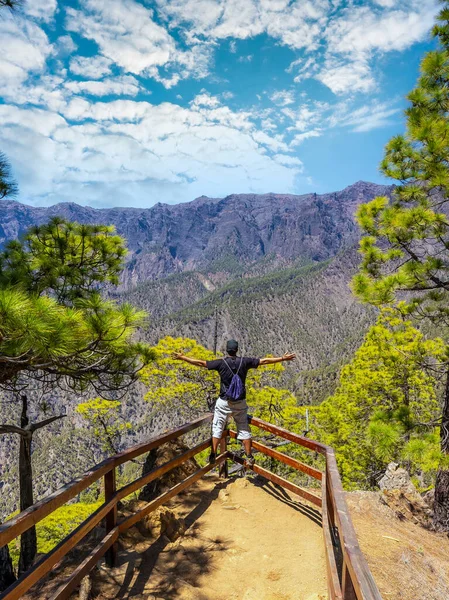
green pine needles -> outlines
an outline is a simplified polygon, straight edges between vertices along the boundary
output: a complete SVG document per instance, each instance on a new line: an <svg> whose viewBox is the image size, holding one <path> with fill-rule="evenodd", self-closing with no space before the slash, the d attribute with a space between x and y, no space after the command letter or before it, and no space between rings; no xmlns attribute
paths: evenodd
<svg viewBox="0 0 449 600"><path fill-rule="evenodd" d="M449 291L449 221L448 216L449 174L449 10L446 2L433 31L440 43L438 49L427 54L421 63L421 74L417 86L409 95L410 106L406 111L407 123L406 134L394 137L387 145L384 159L381 164L381 173L398 182L392 200L382 197L360 207L357 217L364 234L361 244L362 268L353 281L354 292L364 301L377 305L395 302L403 292L412 292L405 296L412 309L424 311L427 316L441 319L449 316L445 292Z"/></svg>
<svg viewBox="0 0 449 600"><path fill-rule="evenodd" d="M100 394L112 392L125 388L136 379L138 371L154 357L153 352L143 344L131 342L131 337L136 328L145 325L146 314L127 304L119 306L102 298L101 286L117 284L126 252L122 238L116 235L112 227L71 223L55 217L50 223L32 228L22 240L9 243L0 255L0 386L11 387L22 384L26 377L58 383L62 381L81 391L91 384Z"/></svg>
<svg viewBox="0 0 449 600"><path fill-rule="evenodd" d="M439 447L438 427L441 411L438 399L438 379L434 376L445 349L442 340L429 340L407 320L390 309L385 309L368 332L363 343L350 363L343 368L336 393L316 409L318 438L335 448L337 461L344 485L348 489L374 489L389 462L396 461L407 466L412 475L418 476L429 485L434 479L438 468L444 459Z"/></svg>

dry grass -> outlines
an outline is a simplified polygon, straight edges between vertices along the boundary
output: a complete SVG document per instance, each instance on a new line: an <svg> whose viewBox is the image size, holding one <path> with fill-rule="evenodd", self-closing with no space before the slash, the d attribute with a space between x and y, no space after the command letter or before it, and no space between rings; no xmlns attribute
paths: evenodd
<svg viewBox="0 0 449 600"><path fill-rule="evenodd" d="M380 493L370 492L350 492L346 497L362 551L364 552L383 598L398 600L449 600L449 539L447 535L434 533L408 520L400 520L392 509L381 502Z"/></svg>

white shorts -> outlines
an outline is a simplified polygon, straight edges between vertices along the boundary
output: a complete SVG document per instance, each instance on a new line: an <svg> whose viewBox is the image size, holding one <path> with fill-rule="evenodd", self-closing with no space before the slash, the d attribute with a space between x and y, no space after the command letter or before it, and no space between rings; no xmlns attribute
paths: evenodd
<svg viewBox="0 0 449 600"><path fill-rule="evenodd" d="M251 433L248 421L248 406L245 399L235 402L230 402L226 399L218 398L215 406L212 430L212 436L216 438L221 438L228 422L229 416L233 416L237 429L237 439L242 440L251 439Z"/></svg>

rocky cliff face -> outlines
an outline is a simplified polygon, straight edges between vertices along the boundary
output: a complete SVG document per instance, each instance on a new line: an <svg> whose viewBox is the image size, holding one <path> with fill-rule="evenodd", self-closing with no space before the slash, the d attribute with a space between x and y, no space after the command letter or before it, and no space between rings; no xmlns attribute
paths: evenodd
<svg viewBox="0 0 449 600"><path fill-rule="evenodd" d="M149 279L158 279L173 273L198 270L233 272L239 263L243 270L263 259L269 259L273 265L284 265L298 259L305 261L322 261L334 256L343 248L353 245L359 237L354 215L357 205L380 195L390 195L393 187L359 182L341 191L325 195L237 194L221 199L201 197L189 203L174 205L158 204L148 209L117 208L98 210L69 203L61 204L46 208L34 208L10 201L0 203L0 244L19 236L31 225L45 222L55 215L79 222L112 224L127 241L130 252L124 276L124 284L129 287Z"/></svg>

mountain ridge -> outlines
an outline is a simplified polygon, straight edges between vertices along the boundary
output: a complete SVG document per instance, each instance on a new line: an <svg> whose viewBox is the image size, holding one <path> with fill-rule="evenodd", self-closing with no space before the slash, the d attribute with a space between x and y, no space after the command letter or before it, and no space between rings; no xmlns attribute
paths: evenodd
<svg viewBox="0 0 449 600"><path fill-rule="evenodd" d="M122 280L123 288L130 288L143 281L160 279L172 274L189 271L216 272L231 274L236 267L235 262L243 263L246 268L268 258L273 268L282 267L298 260L317 262L330 258L358 241L359 234L354 215L357 206L379 195L390 195L395 187L365 182L358 182L340 191L326 194L232 194L223 198L199 197L190 202L172 205L159 203L149 208L112 208L98 209L71 203L64 203L46 207L32 207L13 201L2 201L0 215L0 246L9 240L21 236L30 226L43 223L55 215L84 223L111 223L127 241L129 252Z"/></svg>

